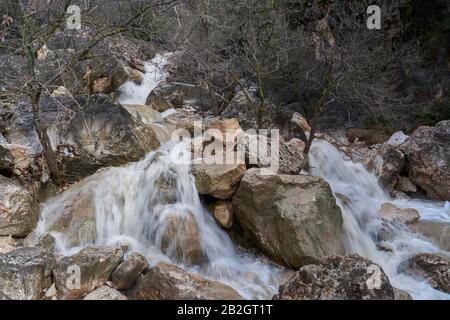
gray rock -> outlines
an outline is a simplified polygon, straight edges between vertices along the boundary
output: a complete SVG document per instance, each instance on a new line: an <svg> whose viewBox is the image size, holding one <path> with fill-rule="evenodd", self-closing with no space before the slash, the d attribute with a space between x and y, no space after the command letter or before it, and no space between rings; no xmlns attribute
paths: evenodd
<svg viewBox="0 0 450 320"><path fill-rule="evenodd" d="M123 294L119 291L110 287L106 286L103 286L99 288L88 294L83 300L128 300L128 298Z"/></svg>
<svg viewBox="0 0 450 320"><path fill-rule="evenodd" d="M297 273L296 277L280 287L278 294L274 296L274 300L395 300L394 288L391 285L385 273L379 266L368 260L357 255L349 255L347 256L333 256L328 258L322 263L318 265L308 265L301 268Z"/></svg>
<svg viewBox="0 0 450 320"><path fill-rule="evenodd" d="M123 257L123 253L122 249L109 247L88 247L71 256L65 257L58 262L54 272L54 279L59 299L79 299L106 283L115 269L121 262Z"/></svg>
<svg viewBox="0 0 450 320"><path fill-rule="evenodd" d="M341 212L332 194L329 184L319 177L299 175L261 175L259 169L249 169L241 183L239 189L233 199L233 209L235 216L249 236L253 239L260 249L275 261L287 267L295 269L311 263L316 263L329 255L344 254L343 235L343 220Z"/></svg>
<svg viewBox="0 0 450 320"><path fill-rule="evenodd" d="M214 281L209 280L188 272L176 266L161 262L154 267L150 268L148 272L140 277L134 291L134 297L138 300L162 300L166 299L171 300L241 300L242 298L234 289L224 284Z"/></svg>
<svg viewBox="0 0 450 320"><path fill-rule="evenodd" d="M12 252L0 255L0 299L25 300L37 300L42 298L45 290L51 286L52 282L52 272L56 263L53 255L39 248L23 247Z"/></svg>
<svg viewBox="0 0 450 320"><path fill-rule="evenodd" d="M30 193L12 180L4 177L0 175L0 236L6 236L10 235L18 237L24 237L34 229L39 218L39 206Z"/></svg>
<svg viewBox="0 0 450 320"><path fill-rule="evenodd" d="M150 267L145 257L140 254L136 253L131 253L117 268L112 275L112 286L117 289L121 290L125 290L129 289L134 286L140 274Z"/></svg>

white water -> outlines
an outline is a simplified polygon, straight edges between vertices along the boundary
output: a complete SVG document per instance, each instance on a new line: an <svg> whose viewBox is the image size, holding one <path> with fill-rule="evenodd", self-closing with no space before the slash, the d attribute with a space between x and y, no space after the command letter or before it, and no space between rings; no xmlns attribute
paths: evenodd
<svg viewBox="0 0 450 320"><path fill-rule="evenodd" d="M345 201L336 197L344 218L345 241L347 252L356 253L379 264L387 274L393 286L408 292L416 299L450 299L450 295L433 289L426 282L411 277L401 272L402 263L416 254L426 252L449 253L441 250L425 239L413 234L404 225L393 225L395 235L392 241L386 241L382 244L390 248L392 252L379 251L376 246L377 229L382 224L378 212L382 203L391 202L399 207L414 208L419 211L423 220L431 220L445 222L450 221L450 211L447 204L440 202L412 200L392 200L378 182L377 178L366 170L362 164L346 160L342 154L333 146L327 142L320 140L315 140L310 151L310 168L311 173L322 177L329 182L334 193L346 196L349 201Z"/></svg>
<svg viewBox="0 0 450 320"><path fill-rule="evenodd" d="M46 232L63 213L63 208L83 196L92 195L94 200L96 226L95 231L95 240L87 240L82 235L78 235L83 241L75 247L67 236L79 226L72 226L65 233L49 232L56 238L58 251L64 255L69 255L89 245L125 245L129 248L128 252L138 252L144 255L152 265L160 261L167 261L200 275L229 285L244 297L251 299L269 299L277 292L281 273L277 267L260 262L256 257L236 250L230 238L216 223L211 214L202 207L189 166L173 163L174 155L186 152L185 146L171 142L166 142L157 150L148 154L141 161L123 167L111 168L99 172L47 202L43 208L37 231ZM141 88L128 81L121 89L123 96L119 100L122 104L137 105L145 103L148 94L164 77L164 56L157 56L153 62L146 65L146 73ZM161 118L153 111L145 112L146 105L139 108L129 108L130 113L137 110L149 115L148 121L153 124ZM192 252L192 248L200 248L200 259L194 259L187 252Z"/></svg>

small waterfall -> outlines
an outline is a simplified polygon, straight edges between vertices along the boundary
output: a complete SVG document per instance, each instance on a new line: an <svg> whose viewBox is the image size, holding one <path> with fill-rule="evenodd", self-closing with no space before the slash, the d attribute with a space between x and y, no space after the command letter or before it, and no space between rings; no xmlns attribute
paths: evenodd
<svg viewBox="0 0 450 320"><path fill-rule="evenodd" d="M336 197L344 218L345 241L347 252L356 253L379 264L387 274L393 286L408 292L416 299L450 299L450 295L435 290L423 281L415 279L401 272L402 263L416 254L426 252L432 252L448 254L427 241L410 232L405 226L397 225L392 226L395 230L394 240L385 243L392 252L385 252L377 250L376 241L377 231L381 224L381 220L378 212L382 203L391 202L398 207L415 208L420 212L422 220L450 221L450 212L446 204L440 202L411 200L399 200L391 199L387 193L380 185L376 177L367 171L361 163L354 163L347 159L333 146L325 141L316 139L313 144L309 156L310 170L311 174L320 176L328 181Z"/></svg>
<svg viewBox="0 0 450 320"><path fill-rule="evenodd" d="M50 232L57 240L57 250L64 255L69 255L89 245L120 245L128 247L128 252L138 252L144 255L151 265L163 260L175 264L186 270L229 285L244 297L250 299L269 299L277 292L281 274L277 267L263 263L250 254L238 251L227 234L216 223L212 215L203 208L189 166L174 163L175 155L183 155L187 150L186 146L172 141L167 141L157 150L147 154L144 159L126 166L102 170L82 181L44 204L40 221L37 228L37 232ZM130 113L137 110L142 111L149 115L148 124L155 125L163 130L167 130L160 120L164 116L144 105L148 94L164 77L165 57L159 55L150 63L146 64L146 73L141 87L129 81L121 87L122 95L119 100L124 106L135 105L140 106L128 109ZM66 223L65 209L73 210L82 223L70 221ZM56 222L62 222L65 226L62 231L52 229ZM164 136L163 142L169 140Z"/></svg>

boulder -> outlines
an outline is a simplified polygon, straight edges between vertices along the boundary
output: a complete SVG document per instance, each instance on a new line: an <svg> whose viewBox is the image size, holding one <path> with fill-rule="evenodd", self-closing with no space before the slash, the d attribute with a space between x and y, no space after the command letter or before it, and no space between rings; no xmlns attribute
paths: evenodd
<svg viewBox="0 0 450 320"><path fill-rule="evenodd" d="M234 218L232 207L232 202L230 201L218 201L211 206L211 210L215 219L221 227L226 228L226 229L231 228L233 224Z"/></svg>
<svg viewBox="0 0 450 320"><path fill-rule="evenodd" d="M369 171L372 171L378 178L381 184L390 192L394 192L394 187L397 183L398 178L402 170L405 165L405 157L401 151L396 148L388 146L382 146L382 147L371 152L367 160L366 161L366 165Z"/></svg>
<svg viewBox="0 0 450 320"><path fill-rule="evenodd" d="M241 183L239 189L233 199L233 210L235 217L261 250L275 261L287 267L296 269L304 265L318 262L329 255L344 254L343 235L343 220L341 212L327 182L320 177L301 175L262 175L259 169L249 169Z"/></svg>
<svg viewBox="0 0 450 320"><path fill-rule="evenodd" d="M287 144L282 136L279 137L279 144L278 156L271 153L272 143L266 136L258 135L246 134L247 144L245 161L248 167L265 168L263 167L274 169L271 171L277 171L274 173L296 175L300 173L307 163L307 158L303 152L304 148L301 143L293 139ZM267 146L267 153L265 154L260 152L258 145L260 143L263 145Z"/></svg>
<svg viewBox="0 0 450 320"><path fill-rule="evenodd" d="M278 294L274 296L274 300L395 300L394 288L391 285L388 278L384 272L380 267L369 260L356 255L349 255L347 256L333 256L328 258L323 262L318 265L308 265L301 268L297 273L296 277L280 287Z"/></svg>
<svg viewBox="0 0 450 320"><path fill-rule="evenodd" d="M440 248L446 251L450 251L450 223L441 222L433 221L420 221L408 227L413 231L419 233L428 238L431 239L434 244Z"/></svg>
<svg viewBox="0 0 450 320"><path fill-rule="evenodd" d="M163 112L169 109L173 108L173 107L167 100L162 97L155 95L149 95L145 104L151 107L155 110L159 112Z"/></svg>
<svg viewBox="0 0 450 320"><path fill-rule="evenodd" d="M416 209L410 208L399 208L394 205L390 203L384 203L381 207L379 212L381 217L386 221L392 223L397 223L412 224L418 222L420 218L420 213Z"/></svg>
<svg viewBox="0 0 450 320"><path fill-rule="evenodd" d="M450 200L450 120L440 122L434 127L419 127L402 146L408 161L409 173L410 179L424 190L430 198L438 200Z"/></svg>
<svg viewBox="0 0 450 320"><path fill-rule="evenodd" d="M119 291L110 287L105 285L100 287L87 295L82 299L85 300L128 300L128 298L123 294Z"/></svg>
<svg viewBox="0 0 450 320"><path fill-rule="evenodd" d="M0 255L0 300L38 300L42 298L45 290L51 286L52 282L52 272L56 262L53 255L39 248L23 247L12 252Z"/></svg>
<svg viewBox="0 0 450 320"><path fill-rule="evenodd" d="M140 277L134 291L134 298L138 300L241 300L242 298L235 290L228 286L219 282L206 279L186 271L176 266L162 262L158 262L154 267L150 268L148 272Z"/></svg>
<svg viewBox="0 0 450 320"><path fill-rule="evenodd" d="M245 164L210 164L202 163L202 164L193 164L193 174L195 178L196 187L199 194L212 196L219 199L230 199L237 189L240 181L244 175L246 170Z"/></svg>
<svg viewBox="0 0 450 320"><path fill-rule="evenodd" d="M3 254L11 252L15 250L16 250L17 247L21 245L20 240L14 238L10 236L2 236L4 237L0 237L0 254Z"/></svg>
<svg viewBox="0 0 450 320"><path fill-rule="evenodd" d="M64 257L58 262L54 272L54 279L59 298L64 300L75 299L79 299L106 283L115 269L121 262L123 257L123 253L122 249L109 247L88 247L71 256Z"/></svg>
<svg viewBox="0 0 450 320"><path fill-rule="evenodd" d="M427 253L419 254L407 261L405 268L405 272L415 277L422 278L426 280L434 289L448 293L450 293L450 257L437 254Z"/></svg>
<svg viewBox="0 0 450 320"><path fill-rule="evenodd" d="M199 230L195 219L192 213L182 214L175 211L165 214L161 228L161 233L159 236L161 240L160 248L162 252L178 263L183 263L187 265L200 264L204 258L203 250L201 246Z"/></svg>
<svg viewBox="0 0 450 320"><path fill-rule="evenodd" d="M75 181L92 174L100 168L110 166L119 166L134 161L138 161L148 152L155 149L160 145L152 127L134 119L130 113L123 107L115 103L106 95L96 95L88 96L45 98L41 99L40 111L42 120L48 125L47 132L53 149L56 153L64 179L70 181ZM30 105L21 103L14 110L14 114L8 122L6 138L12 143L20 145L30 151L32 159L41 153L42 148L36 134Z"/></svg>
<svg viewBox="0 0 450 320"><path fill-rule="evenodd" d="M56 242L55 238L51 235L47 233L40 234L35 231L31 233L24 239L23 243L25 245L24 246L41 248L42 249L48 252L54 252L55 250Z"/></svg>
<svg viewBox="0 0 450 320"><path fill-rule="evenodd" d="M6 236L11 235L17 237L23 237L30 233L35 227L39 218L39 206L30 193L12 180L4 177L0 175L0 236Z"/></svg>
<svg viewBox="0 0 450 320"><path fill-rule="evenodd" d="M78 183L70 189L59 195L51 201L60 206L56 215L52 214L49 218L45 220L45 230L48 232L60 232L64 234L65 245L71 247L94 243L96 236L96 216L94 198L94 192L83 192L83 186L87 185L95 176L91 176L88 180L84 180ZM74 193L75 196L65 197L65 193ZM56 209L48 207L53 211ZM60 200L70 200L68 201L58 201ZM47 214L44 210L43 214Z"/></svg>
<svg viewBox="0 0 450 320"><path fill-rule="evenodd" d="M138 253L131 253L117 268L112 275L112 286L119 290L125 290L129 289L134 286L140 274L150 267L145 257Z"/></svg>

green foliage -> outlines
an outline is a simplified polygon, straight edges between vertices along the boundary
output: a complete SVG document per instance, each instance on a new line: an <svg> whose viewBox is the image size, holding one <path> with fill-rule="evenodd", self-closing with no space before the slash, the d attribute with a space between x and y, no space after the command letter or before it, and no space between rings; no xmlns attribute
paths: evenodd
<svg viewBox="0 0 450 320"><path fill-rule="evenodd" d="M417 118L420 125L434 126L436 124L441 121L450 119L450 101L440 101L442 102L437 102L432 105L428 110L418 115Z"/></svg>

